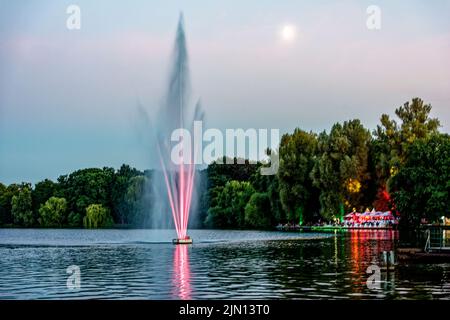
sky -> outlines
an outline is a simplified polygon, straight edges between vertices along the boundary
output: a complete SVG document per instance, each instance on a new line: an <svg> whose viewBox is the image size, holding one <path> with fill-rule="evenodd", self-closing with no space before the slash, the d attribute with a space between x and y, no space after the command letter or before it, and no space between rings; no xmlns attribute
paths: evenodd
<svg viewBox="0 0 450 320"><path fill-rule="evenodd" d="M177 21L181 10L184 15L190 63L193 100L200 98L205 112L205 127L223 129L230 128L254 128L279 129L281 133L291 132L296 127L317 132L328 130L335 123L358 117L369 130L375 129L382 113L394 114L394 109L414 97L420 97L433 106L432 116L440 118L442 132L450 132L450 1L437 0L432 2L411 0L379 1L303 1L231 0L223 1L73 0L69 1L31 0L16 1L0 0L0 182L7 183L27 181L34 183L45 178L55 179L59 176L81 168L111 166L117 168L124 162L141 170L151 168L155 150L147 143L137 106L142 104L150 115L155 114L161 103L166 88ZM81 28L77 30L66 29L67 6L77 4L81 11ZM365 25L369 15L366 11L369 5L377 5L381 11L380 30L371 30Z"/></svg>

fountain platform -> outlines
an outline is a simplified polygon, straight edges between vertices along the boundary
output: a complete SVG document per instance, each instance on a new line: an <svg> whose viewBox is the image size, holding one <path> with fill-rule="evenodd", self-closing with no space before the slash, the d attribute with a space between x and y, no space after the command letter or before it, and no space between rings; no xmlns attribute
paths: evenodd
<svg viewBox="0 0 450 320"><path fill-rule="evenodd" d="M184 237L186 238L178 239L173 239L173 241L172 241L174 245L179 244L191 244L193 243L193 239L188 236Z"/></svg>

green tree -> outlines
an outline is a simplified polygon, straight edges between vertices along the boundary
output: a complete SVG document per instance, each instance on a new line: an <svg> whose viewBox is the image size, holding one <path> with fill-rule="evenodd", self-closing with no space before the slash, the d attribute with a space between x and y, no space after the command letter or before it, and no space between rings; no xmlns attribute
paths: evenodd
<svg viewBox="0 0 450 320"><path fill-rule="evenodd" d="M245 207L245 225L252 228L270 228L272 225L272 216L269 196L265 193L253 193Z"/></svg>
<svg viewBox="0 0 450 320"><path fill-rule="evenodd" d="M319 137L318 148L319 154L311 173L313 183L320 191L320 195L321 213L326 219L343 218L344 210L350 210L354 207L361 207L365 187L370 177L368 166L369 144L370 146L371 136L368 130L363 127L359 120L346 121L343 125L338 123L333 126L328 136L324 131Z"/></svg>
<svg viewBox="0 0 450 320"><path fill-rule="evenodd" d="M39 210L39 216L38 220L39 224L43 227L62 227L64 221L67 208L67 201L63 198L51 197L43 204L42 204Z"/></svg>
<svg viewBox="0 0 450 320"><path fill-rule="evenodd" d="M390 119L389 115L383 114L380 119L381 125L378 125L374 134L380 141L388 146L386 149L389 164L397 166L405 161L405 158L408 147L417 139L421 139L426 138L432 134L437 133L441 122L436 118L430 118L430 113L433 107L429 104L425 104L420 98L413 98L411 102L407 102L395 110L395 113L402 123L398 124L396 121ZM390 167L385 169L391 170ZM389 172L384 172L388 174Z"/></svg>
<svg viewBox="0 0 450 320"><path fill-rule="evenodd" d="M208 165L207 169L199 175L200 179L199 190L200 197L199 210L199 214L202 218L203 216L204 226L207 222L210 227L215 224L211 221L212 217L209 213L211 209L217 206L219 197L225 185L230 181L249 182L260 166L260 164L251 163L247 160L224 157Z"/></svg>
<svg viewBox="0 0 450 320"><path fill-rule="evenodd" d="M83 216L80 214L79 213L71 212L68 216L68 218L67 225L72 228L79 228L83 226Z"/></svg>
<svg viewBox="0 0 450 320"><path fill-rule="evenodd" d="M151 207L151 196L148 190L148 186L150 182L150 178L144 175L140 175L134 177L130 179L128 187L124 195L124 198L126 206L124 217L126 223L137 226L145 226L149 220L148 214Z"/></svg>
<svg viewBox="0 0 450 320"><path fill-rule="evenodd" d="M57 193L58 185L49 179L46 179L37 183L36 183L32 192L33 211L36 219L39 217L39 210L44 203L49 199Z"/></svg>
<svg viewBox="0 0 450 320"><path fill-rule="evenodd" d="M90 204L86 209L86 215L83 220L84 228L98 228L109 227L113 225L112 218L108 209L103 207L101 204Z"/></svg>
<svg viewBox="0 0 450 320"><path fill-rule="evenodd" d="M279 185L279 180L278 175L261 175L260 171L260 167L258 167L255 172L251 179L251 183L257 193L263 193L268 197L269 205L268 209L270 210L271 216L271 221L274 223L286 220L286 215L282 207L280 198Z"/></svg>
<svg viewBox="0 0 450 320"><path fill-rule="evenodd" d="M12 206L12 200L13 196L18 194L21 187L21 185L17 184L10 184L12 185L0 187L0 225L12 225L13 221L12 212L11 214Z"/></svg>
<svg viewBox="0 0 450 320"><path fill-rule="evenodd" d="M297 128L292 135L286 134L282 137L280 145L280 165L278 173L279 183L279 192L282 206L287 214L287 219L296 222L305 218L312 221L313 212L317 210L318 198L318 190L313 185L310 173L314 165L318 145L317 136L311 132L309 133ZM304 217L305 213L307 217Z"/></svg>
<svg viewBox="0 0 450 320"><path fill-rule="evenodd" d="M33 216L32 205L31 188L31 184L22 184L17 194L12 197L11 205L12 207L11 211L14 223L19 226L28 227L33 226L34 221Z"/></svg>
<svg viewBox="0 0 450 320"><path fill-rule="evenodd" d="M114 176L112 188L112 214L113 218L117 223L122 224L129 224L133 222L130 215L133 211L130 210L129 204L126 198L131 184L133 179L138 176L143 177L143 173L127 165L123 164Z"/></svg>
<svg viewBox="0 0 450 320"><path fill-rule="evenodd" d="M373 152L371 153L373 158L375 172L377 180L375 184L378 189L378 195L375 201L381 204L385 202L383 198L387 194L387 185L391 176L395 175L405 161L408 147L417 139L424 139L433 134L437 134L440 123L438 119L429 117L433 106L424 103L420 98L413 98L411 102L407 102L395 110L396 115L400 121L399 123L391 118L386 114L381 115L380 124L373 133L375 137L372 146Z"/></svg>
<svg viewBox="0 0 450 320"><path fill-rule="evenodd" d="M233 180L226 183L224 187L220 187L216 189L217 195L215 198L215 205L208 210L208 215L206 219L206 225L217 228L241 228L245 227L245 207L252 194L254 193L254 189L250 182Z"/></svg>
<svg viewBox="0 0 450 320"><path fill-rule="evenodd" d="M105 168L101 169L97 168L91 168L76 171L67 176L61 176L57 179L60 186L56 196L67 199L68 212L72 212L77 213L83 216L85 215L87 207L92 204L100 204L111 211L113 207L113 191L115 173L113 168Z"/></svg>
<svg viewBox="0 0 450 320"><path fill-rule="evenodd" d="M426 218L429 221L438 221L441 216L450 216L450 137L446 134L435 134L427 138L416 140L408 149L404 164L400 169L398 173L391 178L389 186L397 209L401 214L401 225L406 228L413 229L419 225L422 218Z"/></svg>
<svg viewBox="0 0 450 320"><path fill-rule="evenodd" d="M7 188L4 184L0 183L0 226L2 226L5 222L7 219L8 213L7 208L5 204L4 198L6 194L7 190ZM10 216L10 211L9 214Z"/></svg>
<svg viewBox="0 0 450 320"><path fill-rule="evenodd" d="M249 181L252 176L257 169L261 165L259 164L251 163L248 159L243 159L222 157L220 164L218 160L210 164L207 169L208 173L209 186L213 188L217 186L224 186L228 182L232 180L239 181Z"/></svg>

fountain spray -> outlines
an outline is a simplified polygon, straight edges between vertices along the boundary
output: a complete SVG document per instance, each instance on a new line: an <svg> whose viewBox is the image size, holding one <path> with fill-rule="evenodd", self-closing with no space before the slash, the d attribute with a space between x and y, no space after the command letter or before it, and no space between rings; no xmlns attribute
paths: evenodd
<svg viewBox="0 0 450 320"><path fill-rule="evenodd" d="M170 147L171 136L175 129L188 129L192 130L194 122L203 118L203 114L200 110L200 105L198 102L193 111L189 110L189 73L183 15L180 14L173 55L173 63L169 81L168 91L159 115L160 127L157 134L158 150L160 163L164 178L164 182L175 228L177 234L177 238L173 240L173 244L183 244L192 243L192 239L187 235L187 231L193 195L193 190L195 178L195 171L194 152L198 152L198 150L188 150L182 149L179 153L179 160L176 164L171 157L172 150ZM188 138L185 136L181 136L182 140ZM195 144L189 143L190 147Z"/></svg>

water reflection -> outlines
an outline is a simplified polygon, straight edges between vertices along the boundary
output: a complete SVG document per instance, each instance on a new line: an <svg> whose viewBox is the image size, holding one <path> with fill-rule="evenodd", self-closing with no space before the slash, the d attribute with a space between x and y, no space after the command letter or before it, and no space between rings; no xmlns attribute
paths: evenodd
<svg viewBox="0 0 450 320"><path fill-rule="evenodd" d="M172 281L174 290L173 294L175 299L187 300L191 299L192 295L191 282L191 278L189 260L189 245L176 245L174 250L173 269L173 274Z"/></svg>
<svg viewBox="0 0 450 320"><path fill-rule="evenodd" d="M391 231L373 231L355 230L350 232L325 235L293 233L289 234L211 230L191 231L197 242L191 246L182 245L174 246L169 242L150 242L149 239L169 239L174 236L172 230L165 232L147 230L143 231L105 230L37 230L0 230L0 299L131 299L259 299L446 299L450 298L450 264L427 265L421 264L401 264L391 273L382 272L380 285L375 291L367 286L367 267L373 264L380 264L380 252L394 250L398 233ZM66 287L67 276L66 269L69 265L78 265L81 270L81 289L74 291ZM273 235L270 240L266 235Z"/></svg>
<svg viewBox="0 0 450 320"><path fill-rule="evenodd" d="M351 267L354 277L352 290L354 294L361 294L366 291L367 277L368 279L367 268L371 265L376 265L381 267L381 261L380 257L383 251L389 251L394 250L395 242L398 237L398 232L393 230L366 230L357 229L353 230L349 230L347 236L349 239L348 245L350 249ZM394 274L387 275L383 273L381 279L385 290L388 284L391 288L394 284Z"/></svg>
<svg viewBox="0 0 450 320"><path fill-rule="evenodd" d="M375 263L379 263L379 257L382 252L394 250L395 244L398 237L397 231L391 230L352 230L347 232L350 239L350 256L352 257L353 263L354 271L359 272L364 263L372 262Z"/></svg>

